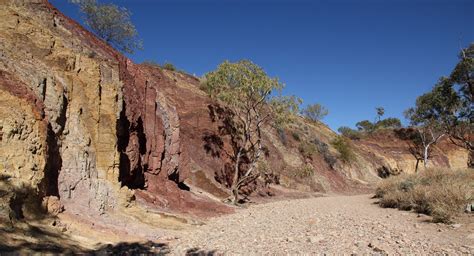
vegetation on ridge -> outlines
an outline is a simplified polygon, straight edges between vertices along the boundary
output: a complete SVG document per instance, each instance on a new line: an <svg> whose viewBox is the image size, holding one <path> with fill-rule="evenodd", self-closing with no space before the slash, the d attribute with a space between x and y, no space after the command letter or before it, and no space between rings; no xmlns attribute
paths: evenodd
<svg viewBox="0 0 474 256"><path fill-rule="evenodd" d="M105 4L99 3L95 0L69 0L78 5L84 16L83 17L85 24L99 37L117 49L125 53L132 53L138 49L142 49L142 41L138 37L138 33L134 25L130 20L131 14L126 8L117 6L117 5L110 3Z"/></svg>
<svg viewBox="0 0 474 256"><path fill-rule="evenodd" d="M319 121L320 121L329 114L329 112L327 108L317 103L315 104L311 104L306 106L301 112L304 117L309 120L314 122Z"/></svg>

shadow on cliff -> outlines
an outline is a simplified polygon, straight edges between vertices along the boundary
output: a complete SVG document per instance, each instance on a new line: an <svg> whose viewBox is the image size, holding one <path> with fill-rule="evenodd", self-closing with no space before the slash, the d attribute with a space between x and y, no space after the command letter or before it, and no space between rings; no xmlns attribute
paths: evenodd
<svg viewBox="0 0 474 256"><path fill-rule="evenodd" d="M42 196L38 190L27 184L16 182L14 182L14 178L8 175L0 174L0 219L5 219L6 221L0 222L1 226L8 225L12 226L15 221L24 219L37 220L44 218L46 211L42 205Z"/></svg>
<svg viewBox="0 0 474 256"><path fill-rule="evenodd" d="M217 104L209 104L208 107L209 116L212 122L217 124L217 131L207 131L202 138L204 143L203 147L207 154L211 155L214 158L222 159L223 167L215 171L215 180L229 189L233 183L233 179L237 152L241 146L241 135L238 131L243 127L239 127L239 123L235 121L235 115L229 108L223 107ZM256 179L253 179L248 182L243 184L240 192L244 197L244 202L248 196L262 186ZM242 176L250 164L250 160L245 151L243 151L239 162L239 175ZM265 146L263 150L266 157L269 157L269 151Z"/></svg>
<svg viewBox="0 0 474 256"><path fill-rule="evenodd" d="M28 185L15 182L13 178L7 175L0 175L0 252L5 252L16 251L24 249L34 250L38 252L46 251L55 252L64 243L59 243L60 238L60 234L56 234L34 225L28 224L31 222L41 222L47 217L45 209L41 206L41 197L37 190Z"/></svg>
<svg viewBox="0 0 474 256"><path fill-rule="evenodd" d="M146 137L144 131L143 121L140 117L137 122L133 124L129 121L126 115L126 104L124 101L122 110L120 113L120 117L116 125L116 134L118 141L118 150L120 154L119 171L119 181L122 186L126 186L132 189L143 189L145 186L145 181L144 170L147 166L142 166L140 159L141 159L140 155L144 155L146 152ZM139 145L132 145L128 147L132 136L139 140L135 142ZM136 154L135 159L130 159L130 154ZM138 146L138 150L131 147Z"/></svg>
<svg viewBox="0 0 474 256"><path fill-rule="evenodd" d="M44 174L45 176L42 182L43 187L45 195L51 196L55 196L59 197L59 192L58 183L59 173L62 167L62 158L60 152L60 146L58 142L58 137L54 132L50 123L49 122L47 132L47 160ZM61 127L64 127L65 123L65 117L63 123ZM62 133L62 129L59 133L58 134Z"/></svg>

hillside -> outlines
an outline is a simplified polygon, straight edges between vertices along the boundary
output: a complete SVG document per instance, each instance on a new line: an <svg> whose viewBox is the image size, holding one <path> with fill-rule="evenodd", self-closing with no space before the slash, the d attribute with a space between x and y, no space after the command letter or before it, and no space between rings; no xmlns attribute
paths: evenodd
<svg viewBox="0 0 474 256"><path fill-rule="evenodd" d="M216 174L225 169L230 160L222 151L229 147L228 138L218 136L219 122L212 119L210 108L213 103L199 87L199 80L192 76L147 65L136 64L110 47L53 7L45 0L2 0L0 5L0 218L6 223L39 218L43 210L72 223L85 222L127 233L139 233L145 237L154 235L153 227L178 227L209 217L233 212L234 208L220 202L230 194L226 187L215 180ZM350 143L356 158L347 164L338 158L338 151L330 144L337 134L323 124L309 122L299 117L296 122L284 130L265 127L264 139L268 177L276 177L276 185L267 186L263 179L247 189L256 201L262 198L303 196L310 192L331 193L353 193L369 191L379 179L379 170L414 172L416 161L410 154L406 142L400 140L389 130ZM444 141L438 145L432 164L445 167L466 168L467 152ZM300 152L304 143L314 144L316 151L309 155Z"/></svg>

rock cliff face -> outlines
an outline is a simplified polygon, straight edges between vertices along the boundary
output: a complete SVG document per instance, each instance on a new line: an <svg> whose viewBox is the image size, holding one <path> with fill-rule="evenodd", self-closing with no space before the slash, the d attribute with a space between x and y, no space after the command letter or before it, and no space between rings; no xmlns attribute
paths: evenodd
<svg viewBox="0 0 474 256"><path fill-rule="evenodd" d="M229 208L218 201L228 195L227 189L215 180L216 173L224 169L229 160L222 152L213 151L208 136L217 133L219 124L210 114L211 101L199 88L199 80L191 76L146 65L137 65L114 50L43 0L0 0L0 193L1 216L26 217L34 213L41 202L58 198L66 211L81 215L97 215L125 208L134 198L143 205L166 211L176 212L197 216L205 216L229 212ZM380 179L378 173L379 168L397 169L412 173L415 161L407 152L403 142L392 137L371 138L352 143L358 160L348 165L337 159L337 153L329 142L337 135L323 124L310 124L299 118L298 123L284 131L278 131L268 126L265 131L266 161L270 171L277 176L281 185L304 191L340 192L363 188ZM467 160L467 152L443 143L439 148L434 163L442 166L465 167ZM313 157L304 156L298 148L305 139L319 148ZM310 175L300 174L305 166L313 170ZM226 137L222 139L223 146L227 147Z"/></svg>

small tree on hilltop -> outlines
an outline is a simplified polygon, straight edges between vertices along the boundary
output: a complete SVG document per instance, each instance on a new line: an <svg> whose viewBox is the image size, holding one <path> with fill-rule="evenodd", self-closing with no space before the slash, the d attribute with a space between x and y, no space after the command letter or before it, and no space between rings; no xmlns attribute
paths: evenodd
<svg viewBox="0 0 474 256"><path fill-rule="evenodd" d="M71 2L79 5L81 11L84 15L85 24L99 37L122 52L129 53L133 53L135 49L142 49L142 43L138 38L138 34L135 27L130 19L131 13L126 8L120 7L112 3L104 4L99 3L95 0L71 0Z"/></svg>
<svg viewBox="0 0 474 256"><path fill-rule="evenodd" d="M381 120L375 124L375 129L384 128L396 129L402 127L401 121L397 118L387 118Z"/></svg>
<svg viewBox="0 0 474 256"><path fill-rule="evenodd" d="M353 140L358 140L362 137L361 136L360 132L350 128L351 127L343 126L338 128L338 132L343 136L344 136Z"/></svg>
<svg viewBox="0 0 474 256"><path fill-rule="evenodd" d="M375 129L375 125L371 122L368 120L364 120L357 123L356 124L357 129L360 131L370 133L374 131Z"/></svg>
<svg viewBox="0 0 474 256"><path fill-rule="evenodd" d="M206 80L205 89L211 97L224 105L225 111L220 112L225 114L226 134L230 136L233 150L230 156L233 163L233 168L232 177L227 180L232 193L231 202L237 204L239 200L239 189L243 186L255 180L260 175L256 170L263 153L262 136L262 127L266 124L273 118L279 119L287 112L295 112L297 105L293 102L292 98L280 98L271 100L271 93L280 90L284 87L277 79L268 77L264 70L250 61L244 60L233 63L227 61L219 65L218 69L205 75Z"/></svg>
<svg viewBox="0 0 474 256"><path fill-rule="evenodd" d="M301 112L304 117L314 122L320 121L321 120L326 116L327 116L329 112L328 109L321 105L316 103L317 104L311 104L306 106Z"/></svg>
<svg viewBox="0 0 474 256"><path fill-rule="evenodd" d="M376 107L377 118L377 122L379 122L384 114L385 114L385 109L382 107Z"/></svg>

